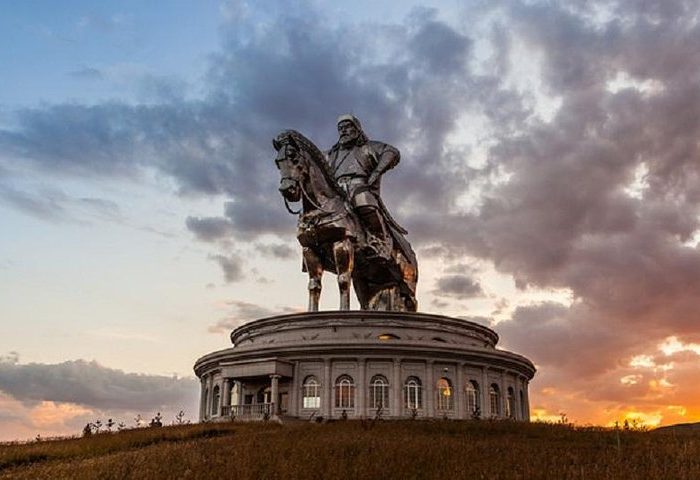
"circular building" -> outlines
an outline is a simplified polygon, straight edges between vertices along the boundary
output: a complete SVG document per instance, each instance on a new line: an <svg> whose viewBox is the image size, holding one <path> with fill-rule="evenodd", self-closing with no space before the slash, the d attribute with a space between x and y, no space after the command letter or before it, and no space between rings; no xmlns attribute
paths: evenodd
<svg viewBox="0 0 700 480"><path fill-rule="evenodd" d="M325 311L276 316L252 321L231 332L232 347L205 355L196 361L194 369L201 382L200 421L247 420L287 417L304 419L323 418L451 418L455 419L490 418L529 420L528 384L535 374L535 366L525 357L496 348L499 336L490 329L474 322L420 312L366 311Z"/></svg>

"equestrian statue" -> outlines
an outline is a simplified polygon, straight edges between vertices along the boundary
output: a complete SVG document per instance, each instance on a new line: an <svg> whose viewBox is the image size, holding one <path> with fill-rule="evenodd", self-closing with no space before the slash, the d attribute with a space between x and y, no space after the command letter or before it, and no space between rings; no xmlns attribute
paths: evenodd
<svg viewBox="0 0 700 480"><path fill-rule="evenodd" d="M321 278L325 270L336 274L340 292L340 310L350 309L350 285L354 287L361 309L368 310L417 311L416 286L418 274L416 255L405 237L407 232L390 215L380 196L380 177L399 162L400 152L393 146L367 138L358 119L351 115L341 115L337 122L339 141L325 154L302 134L293 130L282 131L272 142L277 154L275 161L281 175L280 190L289 213L299 214L297 238L302 247L303 269L309 276L309 311L317 311L321 290ZM297 212L291 208L289 202L302 202Z"/></svg>

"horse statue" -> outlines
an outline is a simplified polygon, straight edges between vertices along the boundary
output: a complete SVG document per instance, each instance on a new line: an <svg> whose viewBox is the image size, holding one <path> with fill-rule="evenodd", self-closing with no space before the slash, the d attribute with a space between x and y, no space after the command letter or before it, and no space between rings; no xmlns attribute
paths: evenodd
<svg viewBox="0 0 700 480"><path fill-rule="evenodd" d="M340 293L340 310L350 310L350 285L353 287L362 310L416 311L417 303L415 295L418 273L416 257L409 243L403 236L403 232L391 227L393 242L390 261L382 261L372 256L367 246L367 235L358 215L354 212L347 197L330 172L325 155L306 137L294 130L285 130L275 137L272 144L277 152L275 162L281 174L279 190L290 213L299 215L297 238L303 251L303 270L309 273L309 311L317 311L321 292L321 279L325 270L336 274ZM300 210L294 212L289 202L301 202Z"/></svg>

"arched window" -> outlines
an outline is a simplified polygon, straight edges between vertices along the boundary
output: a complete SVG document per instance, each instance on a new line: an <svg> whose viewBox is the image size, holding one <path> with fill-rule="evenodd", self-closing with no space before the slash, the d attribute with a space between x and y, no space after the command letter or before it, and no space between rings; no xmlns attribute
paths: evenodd
<svg viewBox="0 0 700 480"><path fill-rule="evenodd" d="M404 385L404 408L408 410L417 409L422 409L422 388L420 379L412 376L413 377L408 377Z"/></svg>
<svg viewBox="0 0 700 480"><path fill-rule="evenodd" d="M305 378L302 387L302 408L309 409L316 409L320 408L320 403L321 399L320 394L320 389L321 385L317 378L313 375Z"/></svg>
<svg viewBox="0 0 700 480"><path fill-rule="evenodd" d="M211 412L212 410L212 416L217 416L219 413L220 390L220 388L217 384L213 389Z"/></svg>
<svg viewBox="0 0 700 480"><path fill-rule="evenodd" d="M377 375L371 378L369 389L369 400L370 408L377 409L389 407L389 384L386 378L381 375Z"/></svg>
<svg viewBox="0 0 700 480"><path fill-rule="evenodd" d="M476 418L480 417L481 410L480 403L480 395L479 386L476 381L467 381L466 392L467 412L471 417Z"/></svg>
<svg viewBox="0 0 700 480"><path fill-rule="evenodd" d="M525 404L524 395L522 390L520 390L519 393L520 413L520 418L523 419L523 420L527 418L525 411Z"/></svg>
<svg viewBox="0 0 700 480"><path fill-rule="evenodd" d="M496 384L492 384L489 389L490 407L490 412L491 416L500 416L501 412L500 403L500 392L498 387Z"/></svg>
<svg viewBox="0 0 700 480"><path fill-rule="evenodd" d="M506 412L506 418L515 418L515 398L514 391L512 387L508 387L507 391Z"/></svg>
<svg viewBox="0 0 700 480"><path fill-rule="evenodd" d="M342 375L336 380L335 389L335 407L347 409L350 408L354 408L355 385L353 379L347 375Z"/></svg>
<svg viewBox="0 0 700 480"><path fill-rule="evenodd" d="M452 386L448 378L443 377L438 380L437 385L438 398L437 403L437 410L442 411L452 410L453 406L453 391Z"/></svg>

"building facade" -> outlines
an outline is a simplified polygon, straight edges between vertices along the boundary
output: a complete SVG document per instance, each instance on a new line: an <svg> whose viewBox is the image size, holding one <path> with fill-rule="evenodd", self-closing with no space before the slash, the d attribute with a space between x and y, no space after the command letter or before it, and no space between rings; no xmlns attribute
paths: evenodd
<svg viewBox="0 0 700 480"><path fill-rule="evenodd" d="M495 348L499 337L492 330L476 323L444 316L418 313L363 311L332 311L277 316L253 321L234 330L231 335L232 347L206 355L197 360L194 370L201 382L200 421L292 417L304 419L323 418L451 418L455 419L490 418L529 420L528 384L536 372L533 364L522 356Z"/></svg>

